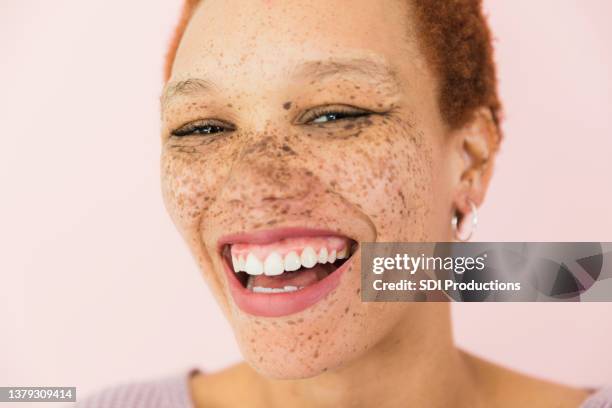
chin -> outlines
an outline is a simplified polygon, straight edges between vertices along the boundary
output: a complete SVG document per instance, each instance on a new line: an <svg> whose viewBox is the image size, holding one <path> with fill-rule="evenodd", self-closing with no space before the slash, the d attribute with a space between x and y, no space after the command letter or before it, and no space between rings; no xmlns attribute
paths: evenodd
<svg viewBox="0 0 612 408"><path fill-rule="evenodd" d="M273 379L302 379L316 376L339 369L366 354L391 332L404 314L394 305L386 305L375 303L362 303L360 296L360 280L359 269L350 266L342 277L340 284L324 298L315 304L297 313L280 317L266 317L250 315L235 305L230 305L230 319L238 345L246 362L256 371L266 377Z"/></svg>
<svg viewBox="0 0 612 408"><path fill-rule="evenodd" d="M304 379L341 369L368 354L388 337L406 314L406 310L395 305L386 305L360 302L350 297L348 302L337 302L327 307L321 308L315 307L302 318L298 317L294 320L280 319L243 318L234 321L234 328L239 347L247 363L260 374L271 379Z"/></svg>
<svg viewBox="0 0 612 408"><path fill-rule="evenodd" d="M263 376L272 379L286 380L311 378L340 368L347 363L358 358L366 352L368 347L368 338L367 333L349 338L345 337L341 339L337 336L321 335L315 336L316 331L305 327L302 334L293 336L285 334L283 337L288 344L275 343L273 349L265 347L261 349L248 342L239 341L240 347L246 362L256 371Z"/></svg>

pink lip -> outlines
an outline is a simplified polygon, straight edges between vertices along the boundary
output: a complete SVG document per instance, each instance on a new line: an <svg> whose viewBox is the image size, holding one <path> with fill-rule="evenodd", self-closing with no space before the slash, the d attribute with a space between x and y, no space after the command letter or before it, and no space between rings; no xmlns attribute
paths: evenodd
<svg viewBox="0 0 612 408"><path fill-rule="evenodd" d="M335 271L320 281L303 289L294 292L269 294L265 293L254 293L242 286L230 265L223 259L224 268L227 275L231 294L237 306L246 313L257 316L268 317L280 317L297 313L315 304L322 299L339 285L341 276L352 262L352 256ZM286 228L273 230L242 234L234 234L226 236L219 240L219 251L225 244L234 243L254 243L263 244L290 237L339 235L331 231L297 228Z"/></svg>
<svg viewBox="0 0 612 408"><path fill-rule="evenodd" d="M277 241L286 238L317 236L323 236L342 235L337 232L328 230L296 227L289 227L283 228L246 233L237 233L225 235L218 240L217 250L221 251L223 246L227 244L242 243L265 244Z"/></svg>

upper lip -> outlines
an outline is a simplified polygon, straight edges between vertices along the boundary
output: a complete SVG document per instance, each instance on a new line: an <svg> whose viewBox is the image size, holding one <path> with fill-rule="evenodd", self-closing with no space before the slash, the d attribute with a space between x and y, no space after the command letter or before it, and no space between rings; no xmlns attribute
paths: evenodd
<svg viewBox="0 0 612 408"><path fill-rule="evenodd" d="M250 232L241 232L228 234L221 237L217 243L217 251L221 253L225 245L244 243L263 245L275 242L283 239L290 238L320 236L345 236L350 239L354 239L343 234L338 231L319 229L295 227L288 227L284 228L279 228Z"/></svg>

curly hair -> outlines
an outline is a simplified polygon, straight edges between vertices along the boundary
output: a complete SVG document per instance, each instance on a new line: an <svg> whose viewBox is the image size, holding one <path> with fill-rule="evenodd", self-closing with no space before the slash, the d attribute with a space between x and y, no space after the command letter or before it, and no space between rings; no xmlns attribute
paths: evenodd
<svg viewBox="0 0 612 408"><path fill-rule="evenodd" d="M469 122L475 110L482 107L489 107L494 122L499 127L501 120L501 106L497 90L496 68L493 56L492 36L482 9L482 0L409 0L412 4L416 15L417 27L421 49L437 77L439 90L438 101L443 118L451 128L457 128ZM200 0L185 0L180 18L166 56L164 79L168 80L180 41L194 9Z"/></svg>

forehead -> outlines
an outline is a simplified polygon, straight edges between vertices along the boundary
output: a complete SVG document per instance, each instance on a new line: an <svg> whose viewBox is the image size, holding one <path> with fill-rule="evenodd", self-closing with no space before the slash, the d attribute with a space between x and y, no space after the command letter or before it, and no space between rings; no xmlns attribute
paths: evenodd
<svg viewBox="0 0 612 408"><path fill-rule="evenodd" d="M172 81L196 77L227 83L229 76L235 82L243 84L242 77L251 81L273 81L292 72L293 68L306 61L314 62L332 59L351 60L371 60L387 66L391 72L405 71L409 67L423 67L424 60L418 51L417 41L407 1L397 0L314 0L306 1L284 0L202 0L194 12L179 47L172 71Z"/></svg>

